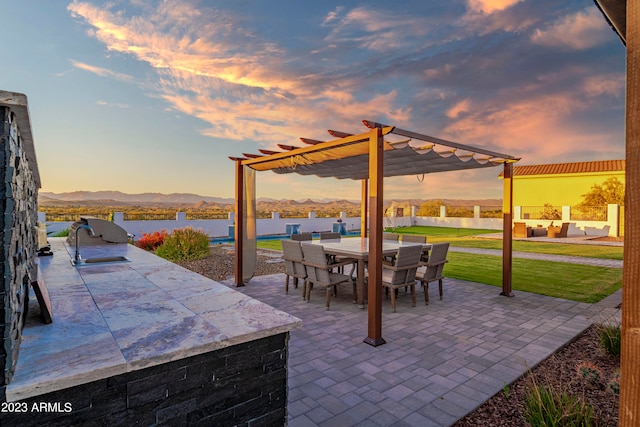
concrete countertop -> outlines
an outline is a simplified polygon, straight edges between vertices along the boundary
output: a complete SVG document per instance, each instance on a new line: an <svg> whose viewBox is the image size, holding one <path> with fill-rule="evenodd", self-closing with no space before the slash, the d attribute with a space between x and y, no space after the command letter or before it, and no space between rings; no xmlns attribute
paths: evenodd
<svg viewBox="0 0 640 427"><path fill-rule="evenodd" d="M302 325L299 319L216 282L129 244L112 244L80 248L83 258L125 255L131 262L90 265L75 267L69 262L76 250L67 245L63 238L49 238L54 256L39 258L41 276L48 289L51 299L53 323L44 325L36 310L32 310L25 326L15 374L6 391L7 401L14 401L196 355L292 330Z"/></svg>

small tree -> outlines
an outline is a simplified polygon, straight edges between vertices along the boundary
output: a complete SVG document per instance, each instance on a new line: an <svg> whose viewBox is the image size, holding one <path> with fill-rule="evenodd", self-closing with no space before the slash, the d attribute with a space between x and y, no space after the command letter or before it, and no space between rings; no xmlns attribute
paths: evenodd
<svg viewBox="0 0 640 427"><path fill-rule="evenodd" d="M595 206L603 206L609 204L613 204L624 205L625 185L616 178L614 177L610 177L601 184L594 184L589 192L582 195L583 201L577 205L577 208Z"/></svg>
<svg viewBox="0 0 640 427"><path fill-rule="evenodd" d="M543 211L540 215L540 219L553 220L560 220L562 217L562 213L552 205L548 203L546 203L545 202Z"/></svg>
<svg viewBox="0 0 640 427"><path fill-rule="evenodd" d="M421 204L417 212L417 216L427 216L438 217L440 214L440 208L444 203L440 200L433 200L431 201L425 202Z"/></svg>

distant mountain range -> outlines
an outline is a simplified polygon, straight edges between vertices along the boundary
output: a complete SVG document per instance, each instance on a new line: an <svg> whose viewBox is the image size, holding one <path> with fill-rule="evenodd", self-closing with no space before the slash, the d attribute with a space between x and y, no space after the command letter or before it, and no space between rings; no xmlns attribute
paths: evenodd
<svg viewBox="0 0 640 427"><path fill-rule="evenodd" d="M229 205L234 203L234 198L226 198L205 196L189 193L174 193L170 194L152 193L129 194L116 191L77 191L62 193L39 192L39 204L43 206L66 206L70 205L89 206L136 206L159 207L201 207L209 205ZM286 206L320 204L341 205L359 205L360 201L341 200L337 199L305 200L279 200L268 198L259 198L257 202L276 206ZM501 199L481 199L477 200L447 199L437 199L450 206L470 206L474 205L489 206L501 205ZM431 200L413 199L388 199L385 204L397 203L418 206Z"/></svg>
<svg viewBox="0 0 640 427"><path fill-rule="evenodd" d="M179 204L193 204L201 202L214 203L221 203L225 204L234 203L234 199L230 198L210 197L187 193L174 193L170 194L154 193L129 194L116 191L77 191L73 192L59 193L39 192L39 204L46 204L64 202L67 204L70 202L95 202L124 205L157 204L168 204L172 205Z"/></svg>

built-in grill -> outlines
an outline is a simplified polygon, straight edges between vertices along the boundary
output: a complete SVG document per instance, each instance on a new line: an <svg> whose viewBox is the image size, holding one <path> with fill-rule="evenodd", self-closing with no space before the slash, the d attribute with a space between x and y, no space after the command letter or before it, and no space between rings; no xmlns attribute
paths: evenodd
<svg viewBox="0 0 640 427"><path fill-rule="evenodd" d="M126 230L114 223L109 221L90 217L81 217L80 221L74 222L70 227L68 236L66 241L71 246L75 245L75 236L77 236L81 245L90 245L114 243L128 243L128 236ZM93 231L93 237L87 229L81 227L82 225L89 226Z"/></svg>

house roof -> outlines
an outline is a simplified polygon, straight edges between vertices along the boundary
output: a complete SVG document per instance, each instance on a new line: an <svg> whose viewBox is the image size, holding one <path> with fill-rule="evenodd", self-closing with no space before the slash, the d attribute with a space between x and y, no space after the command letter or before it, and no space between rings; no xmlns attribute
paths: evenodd
<svg viewBox="0 0 640 427"><path fill-rule="evenodd" d="M32 132L30 123L27 99L25 94L0 90L0 106L9 108L15 115L23 144L23 148L31 170L38 188L42 187L37 164Z"/></svg>
<svg viewBox="0 0 640 427"><path fill-rule="evenodd" d="M509 162L517 162L519 158L491 151L483 148L466 145L366 120L362 121L368 129L381 128L384 136L384 176L397 176L479 168L492 167ZM279 145L283 152L260 150L264 155L246 154L242 157L230 157L235 161L241 160L243 165L259 171L269 170L282 174L290 173L359 180L369 178L369 144L370 132L355 135L337 131L328 131L339 139L325 142L301 138L302 142L310 145L303 147Z"/></svg>
<svg viewBox="0 0 640 427"><path fill-rule="evenodd" d="M526 165L514 166L513 171L513 176L551 175L566 174L588 173L615 172L625 171L625 160L603 160L599 161L579 162L553 164L531 165ZM499 176L502 176L502 172Z"/></svg>
<svg viewBox="0 0 640 427"><path fill-rule="evenodd" d="M626 0L594 0L596 5L601 11L607 21L620 38L623 44L626 45Z"/></svg>

